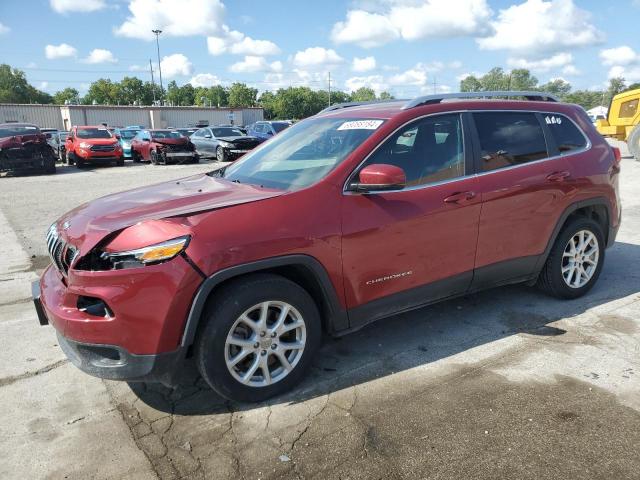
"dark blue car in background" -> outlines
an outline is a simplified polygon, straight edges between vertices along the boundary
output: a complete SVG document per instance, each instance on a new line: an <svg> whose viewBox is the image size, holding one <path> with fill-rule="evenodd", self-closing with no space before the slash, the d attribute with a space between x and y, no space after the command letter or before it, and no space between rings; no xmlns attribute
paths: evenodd
<svg viewBox="0 0 640 480"><path fill-rule="evenodd" d="M262 142L272 137L283 130L289 127L291 123L287 121L259 121L252 124L247 127L247 133L249 136L253 136L257 138Z"/></svg>

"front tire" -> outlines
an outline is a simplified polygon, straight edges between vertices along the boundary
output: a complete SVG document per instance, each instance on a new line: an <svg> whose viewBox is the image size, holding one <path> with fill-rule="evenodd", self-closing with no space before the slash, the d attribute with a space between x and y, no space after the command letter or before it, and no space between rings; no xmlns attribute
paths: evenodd
<svg viewBox="0 0 640 480"><path fill-rule="evenodd" d="M226 162L227 160L227 154L223 148L219 146L216 149L216 157L217 161L222 162Z"/></svg>
<svg viewBox="0 0 640 480"><path fill-rule="evenodd" d="M66 158L66 165L69 166L73 165L75 163L74 160L73 154L67 151L65 156Z"/></svg>
<svg viewBox="0 0 640 480"><path fill-rule="evenodd" d="M309 367L321 340L321 324L319 312L309 293L297 284L280 276L267 274L255 274L235 281L224 287L209 301L202 318L203 326L196 341L195 357L198 368L205 381L219 394L230 400L244 402L255 402L264 400L287 391L300 381Z"/></svg>
<svg viewBox="0 0 640 480"><path fill-rule="evenodd" d="M153 165L157 165L160 163L158 154L157 153L155 150L152 150L150 154L150 160Z"/></svg>
<svg viewBox="0 0 640 480"><path fill-rule="evenodd" d="M601 226L592 218L580 217L573 220L562 229L555 242L544 266L538 278L537 285L544 291L553 296L564 299L573 299L585 295L595 284L601 272L605 256L605 241Z"/></svg>

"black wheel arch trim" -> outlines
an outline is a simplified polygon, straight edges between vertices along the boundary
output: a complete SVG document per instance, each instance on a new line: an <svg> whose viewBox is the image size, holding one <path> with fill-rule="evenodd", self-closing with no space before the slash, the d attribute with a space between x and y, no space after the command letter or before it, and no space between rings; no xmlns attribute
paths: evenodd
<svg viewBox="0 0 640 480"><path fill-rule="evenodd" d="M617 231L612 225L612 209L609 200L605 197L596 197L578 201L568 206L560 216L549 239L548 243L542 255L540 255L537 263L535 271L537 275L542 269L560 232L571 214L582 208L597 206L603 206L606 210L608 219L607 231L602 232L606 237L606 248L610 247L614 242Z"/></svg>
<svg viewBox="0 0 640 480"><path fill-rule="evenodd" d="M275 268L294 266L304 267L310 272L321 287L323 298L319 299L324 305L327 318L324 319L330 334L348 328L349 323L346 310L341 306L334 287L326 270L318 260L311 256L302 254L293 254L277 257L273 257L231 267L216 272L204 280L196 293L187 318L181 341L181 348L189 348L194 342L204 308L209 297L216 287L225 281L244 274L256 273Z"/></svg>

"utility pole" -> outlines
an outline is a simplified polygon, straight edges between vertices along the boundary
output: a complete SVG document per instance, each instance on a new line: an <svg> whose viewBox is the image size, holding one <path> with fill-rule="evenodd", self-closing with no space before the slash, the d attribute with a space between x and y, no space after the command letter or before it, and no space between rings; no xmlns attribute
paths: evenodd
<svg viewBox="0 0 640 480"><path fill-rule="evenodd" d="M149 59L150 67L151 78L152 84L153 102L154 106L156 102L155 87L154 75L153 70L152 61L153 60Z"/></svg>
<svg viewBox="0 0 640 480"><path fill-rule="evenodd" d="M328 75L328 105L331 106L331 73L329 70Z"/></svg>
<svg viewBox="0 0 640 480"><path fill-rule="evenodd" d="M159 36L162 32L163 31L159 29L155 29L151 31L156 35L157 55L159 70L160 90L161 88L160 95L160 104L162 105L164 104L163 99L163 92L164 94L163 87L160 56L159 45Z"/></svg>

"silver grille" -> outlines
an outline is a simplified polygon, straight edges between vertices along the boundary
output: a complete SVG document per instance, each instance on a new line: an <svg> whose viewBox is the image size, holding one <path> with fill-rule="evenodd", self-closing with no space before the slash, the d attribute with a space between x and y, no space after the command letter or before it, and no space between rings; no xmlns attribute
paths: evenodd
<svg viewBox="0 0 640 480"><path fill-rule="evenodd" d="M59 271L66 275L76 255L77 251L74 247L66 243L60 236L54 223L49 229L46 236L47 248L48 252L53 263Z"/></svg>

